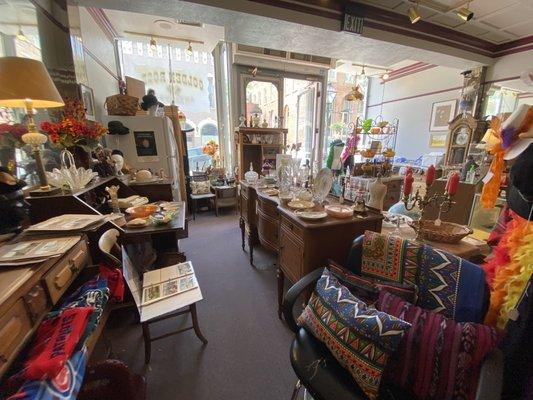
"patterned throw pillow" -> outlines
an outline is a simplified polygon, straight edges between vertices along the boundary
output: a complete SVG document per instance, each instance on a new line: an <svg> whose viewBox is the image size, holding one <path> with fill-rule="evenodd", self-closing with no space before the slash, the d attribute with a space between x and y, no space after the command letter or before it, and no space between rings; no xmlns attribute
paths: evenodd
<svg viewBox="0 0 533 400"><path fill-rule="evenodd" d="M365 276L382 280L405 283L416 286L418 283L418 268L422 245L416 242L403 239L399 237L389 235L385 235L370 231L366 231L364 236L363 245L361 274Z"/></svg>
<svg viewBox="0 0 533 400"><path fill-rule="evenodd" d="M384 290L401 298L412 303L416 302L417 297L416 293L417 289L415 286L393 282L385 282L370 278L360 276L355 274L331 260L328 262L328 269L348 284L348 287L352 293L368 304L374 304L378 299L378 295L380 291Z"/></svg>
<svg viewBox="0 0 533 400"><path fill-rule="evenodd" d="M325 268L322 276L319 280L308 304L299 318L299 323L325 344L340 364L347 369L360 387L370 399L377 399L381 377L388 361L389 355L394 352L404 334L409 329L410 324L370 307L353 295Z"/></svg>
<svg viewBox="0 0 533 400"><path fill-rule="evenodd" d="M377 306L380 310L411 323L412 327L402 340L395 355L391 360L388 370L391 374L392 381L398 386L413 393L417 399L433 399L437 400L460 399L474 399L476 392L481 365L485 357L496 347L502 336L501 332L495 328L471 322L459 323L447 318L442 315L413 305L387 292L381 292Z"/></svg>

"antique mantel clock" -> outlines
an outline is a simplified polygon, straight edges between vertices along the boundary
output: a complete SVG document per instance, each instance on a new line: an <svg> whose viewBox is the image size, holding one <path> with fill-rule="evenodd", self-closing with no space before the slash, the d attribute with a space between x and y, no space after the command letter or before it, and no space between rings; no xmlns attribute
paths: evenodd
<svg viewBox="0 0 533 400"><path fill-rule="evenodd" d="M473 140L474 133L476 130L478 122L471 116L473 115L466 113L468 114L459 114L449 123L449 133L447 139L446 161L445 164L450 167L455 166L460 167L465 161L469 151L469 147Z"/></svg>

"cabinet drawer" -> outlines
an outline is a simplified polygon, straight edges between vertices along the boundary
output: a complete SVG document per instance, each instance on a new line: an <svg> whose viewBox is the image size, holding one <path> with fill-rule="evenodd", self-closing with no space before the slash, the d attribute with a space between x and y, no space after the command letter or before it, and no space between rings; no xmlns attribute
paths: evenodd
<svg viewBox="0 0 533 400"><path fill-rule="evenodd" d="M304 245L299 239L284 229L280 229L279 254L279 260L281 269L289 280L294 283L298 281L302 276L303 271Z"/></svg>
<svg viewBox="0 0 533 400"><path fill-rule="evenodd" d="M262 245L268 248L273 251L278 251L279 241L278 235L279 225L278 221L265 214L260 210L258 212L258 231L259 239Z"/></svg>
<svg viewBox="0 0 533 400"><path fill-rule="evenodd" d="M18 346L24 341L32 326L30 318L26 311L23 300L19 299L0 319L0 373L3 373L7 365L6 364L17 349Z"/></svg>
<svg viewBox="0 0 533 400"><path fill-rule="evenodd" d="M249 197L249 190L248 186L242 185L240 186L241 194L241 195L245 197Z"/></svg>
<svg viewBox="0 0 533 400"><path fill-rule="evenodd" d="M86 242L82 240L46 274L44 279L53 305L55 304L81 270L85 265L88 259L88 254Z"/></svg>
<svg viewBox="0 0 533 400"><path fill-rule="evenodd" d="M30 316L33 322L37 321L46 311L48 304L48 299L45 291L40 282L32 288L23 298L27 308Z"/></svg>
<svg viewBox="0 0 533 400"><path fill-rule="evenodd" d="M263 201L259 200L258 202L259 208L262 212L272 217L272 218L279 219L279 215L276 204L270 203Z"/></svg>
<svg viewBox="0 0 533 400"><path fill-rule="evenodd" d="M303 240L304 234L304 229L287 219L282 217L281 222L281 228L286 230L290 232L296 236L301 240Z"/></svg>

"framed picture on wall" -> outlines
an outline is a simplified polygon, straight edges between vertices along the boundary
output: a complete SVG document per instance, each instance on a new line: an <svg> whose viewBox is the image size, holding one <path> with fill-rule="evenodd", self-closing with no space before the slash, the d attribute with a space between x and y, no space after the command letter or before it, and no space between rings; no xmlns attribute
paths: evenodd
<svg viewBox="0 0 533 400"><path fill-rule="evenodd" d="M430 121L429 131L447 131L449 122L455 117L455 113L457 100L450 100L446 101L438 102L433 103Z"/></svg>
<svg viewBox="0 0 533 400"><path fill-rule="evenodd" d="M93 89L83 84L79 84L80 96L81 101L85 109L87 120L95 121L95 115L94 98Z"/></svg>
<svg viewBox="0 0 533 400"><path fill-rule="evenodd" d="M442 148L446 146L447 132L441 132L437 133L430 133L430 140L429 147L436 148Z"/></svg>

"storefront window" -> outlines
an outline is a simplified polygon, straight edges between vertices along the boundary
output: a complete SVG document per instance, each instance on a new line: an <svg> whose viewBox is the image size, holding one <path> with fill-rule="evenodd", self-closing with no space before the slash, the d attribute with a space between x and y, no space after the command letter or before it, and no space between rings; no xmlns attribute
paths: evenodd
<svg viewBox="0 0 533 400"><path fill-rule="evenodd" d="M270 128L275 126L278 120L279 100L277 87L271 82L261 81L255 81L255 80L248 83L246 87L246 117L247 121L250 121L250 117L257 115L260 119L262 124L265 120Z"/></svg>
<svg viewBox="0 0 533 400"><path fill-rule="evenodd" d="M178 106L187 117L186 129L194 127L194 131L187 134L188 144L189 149L203 146L206 136L218 142L218 134L214 80L214 60L210 53L199 49L193 51L191 55L186 51L187 43L165 44L157 44L156 48L152 49L147 40L119 40L118 45L123 75L132 77L144 81L147 89L154 89L157 99L166 105L174 104ZM206 126L206 121L210 121L207 136L200 131L199 127Z"/></svg>

